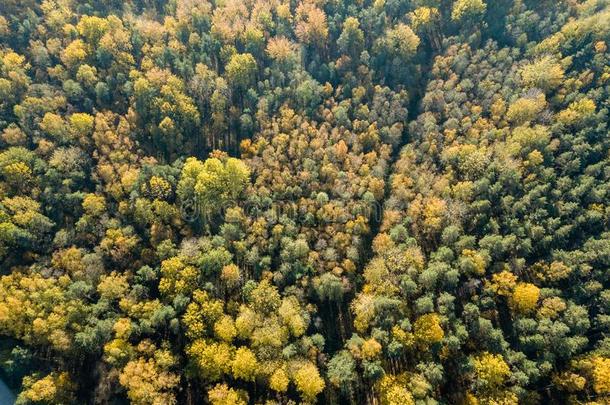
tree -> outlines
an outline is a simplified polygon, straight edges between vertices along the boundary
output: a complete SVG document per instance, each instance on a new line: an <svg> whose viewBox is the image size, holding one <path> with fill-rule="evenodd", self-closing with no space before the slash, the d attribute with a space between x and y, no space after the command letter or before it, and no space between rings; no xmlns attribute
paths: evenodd
<svg viewBox="0 0 610 405"><path fill-rule="evenodd" d="M592 374L593 378L593 385L594 391L598 394L606 394L610 393L610 359L605 357L597 357L593 359L593 370Z"/></svg>
<svg viewBox="0 0 610 405"><path fill-rule="evenodd" d="M17 399L16 404L39 403L68 403L74 401L74 394L75 386L67 372L58 373L54 372L42 378L36 375L25 377L23 381L23 389Z"/></svg>
<svg viewBox="0 0 610 405"><path fill-rule="evenodd" d="M564 76L564 71L560 64L556 62L551 56L545 56L523 67L521 71L522 80L525 86L532 88L537 88L542 90L547 93L557 88L562 83Z"/></svg>
<svg viewBox="0 0 610 405"><path fill-rule="evenodd" d="M258 368L258 362L253 352L249 349L245 347L240 347L236 352L231 366L233 377L241 379L248 381L254 381L256 377Z"/></svg>
<svg viewBox="0 0 610 405"><path fill-rule="evenodd" d="M408 25L400 23L385 33L384 44L387 50L390 54L400 58L402 62L408 62L415 53L420 43L420 39L419 38Z"/></svg>
<svg viewBox="0 0 610 405"><path fill-rule="evenodd" d="M587 98L582 99L571 103L568 108L562 111L558 115L558 121L566 125L572 125L583 121L591 117L595 113L596 109L596 105L592 100Z"/></svg>
<svg viewBox="0 0 610 405"><path fill-rule="evenodd" d="M202 339L193 341L195 342L187 349L188 356L193 360L197 370L197 374L203 379L207 381L214 382L220 380L223 376L231 371L232 363L232 348L228 345L224 343L207 343ZM241 372L241 367L237 369Z"/></svg>
<svg viewBox="0 0 610 405"><path fill-rule="evenodd" d="M348 17L343 24L343 29L337 41L337 43L342 52L354 58L358 57L364 45L364 33L360 28L360 23L355 17Z"/></svg>
<svg viewBox="0 0 610 405"><path fill-rule="evenodd" d="M269 384L270 388L277 392L281 393L285 393L287 391L290 380L285 370L281 368L276 369L270 378Z"/></svg>
<svg viewBox="0 0 610 405"><path fill-rule="evenodd" d="M83 16L79 21L76 27L80 35L85 38L86 42L90 45L92 50L97 47L99 43L102 38L110 29L110 24L108 20L94 16Z"/></svg>
<svg viewBox="0 0 610 405"><path fill-rule="evenodd" d="M88 55L85 45L83 41L78 39L70 43L64 50L62 54L62 62L70 69L75 69L80 63L84 62Z"/></svg>
<svg viewBox="0 0 610 405"><path fill-rule="evenodd" d="M451 19L454 21L460 21L466 19L471 19L479 16L485 13L487 7L485 3L481 0L456 0L453 4L451 15Z"/></svg>
<svg viewBox="0 0 610 405"><path fill-rule="evenodd" d="M530 283L525 283L521 282L516 285L510 299L511 308L518 314L527 314L532 312L536 308L540 295L540 289L536 286Z"/></svg>
<svg viewBox="0 0 610 405"><path fill-rule="evenodd" d="M209 158L204 163L195 158L188 158L184 166L177 188L177 193L184 204L188 203L196 207L198 215L204 216L218 213L229 204L234 203L249 183L250 170L243 162L234 158L228 158L221 160L214 158ZM201 222L214 218L200 217Z"/></svg>
<svg viewBox="0 0 610 405"><path fill-rule="evenodd" d="M385 405L393 405L404 404L411 405L415 404L412 393L405 387L408 376L409 375L404 374L400 375L386 375L378 382L379 386L381 399L381 403Z"/></svg>
<svg viewBox="0 0 610 405"><path fill-rule="evenodd" d="M510 370L508 366L501 355L495 355L486 352L474 358L473 362L474 364L474 369L478 380L485 384L488 389L495 389L502 385L510 374Z"/></svg>
<svg viewBox="0 0 610 405"><path fill-rule="evenodd" d="M296 23L295 33L298 39L303 43L307 45L319 46L321 47L328 36L329 32L325 12L312 3L302 3L297 7L296 14L297 25Z"/></svg>
<svg viewBox="0 0 610 405"><path fill-rule="evenodd" d="M417 343L425 347L432 345L441 341L444 336L444 331L440 324L440 317L434 313L433 313L423 315L416 320L414 324L414 335Z"/></svg>
<svg viewBox="0 0 610 405"><path fill-rule="evenodd" d="M351 354L348 351L344 350L334 356L328 363L328 377L331 384L345 392L351 392L357 381L356 364Z"/></svg>
<svg viewBox="0 0 610 405"><path fill-rule="evenodd" d="M231 343L237 334L237 330L235 327L233 319L230 316L226 315L219 320L214 324L214 331L216 336L224 342Z"/></svg>
<svg viewBox="0 0 610 405"><path fill-rule="evenodd" d="M257 67L256 61L252 55L248 53L243 54L237 54L233 55L225 67L227 80L230 85L240 89L244 90L250 86L256 77Z"/></svg>
<svg viewBox="0 0 610 405"><path fill-rule="evenodd" d="M313 402L318 394L324 389L325 385L324 381L320 376L318 370L314 364L310 363L305 363L298 368L294 375L294 381L299 392L304 400L309 402Z"/></svg>
<svg viewBox="0 0 610 405"><path fill-rule="evenodd" d="M607 400L610 317L608 270L610 263L610 139L608 135L609 34L607 1L520 1L498 0L323 2L156 0L138 1L2 0L0 14L0 293L1 375L12 389L21 390L19 403L198 403L227 404L306 402L398 404L468 403L473 404L583 403Z"/></svg>
<svg viewBox="0 0 610 405"><path fill-rule="evenodd" d="M225 384L218 384L208 391L208 397L211 404L216 405L247 405L247 396L243 392L234 390L235 389L230 388Z"/></svg>
<svg viewBox="0 0 610 405"><path fill-rule="evenodd" d="M543 93L539 93L535 98L520 98L509 106L506 116L508 121L516 125L520 125L536 119L546 106L546 101Z"/></svg>
<svg viewBox="0 0 610 405"><path fill-rule="evenodd" d="M284 37L275 37L270 39L267 45L266 52L269 57L273 60L277 62L281 66L285 66L287 67L296 62L297 56L298 56L297 51L295 44L288 39Z"/></svg>
<svg viewBox="0 0 610 405"><path fill-rule="evenodd" d="M188 150L191 145L187 143L197 139L196 134L201 123L201 116L193 100L186 92L186 86L183 80L164 69L150 69L145 75L137 73L134 78L133 95L134 108L142 142L157 156L173 161L177 157L176 153Z"/></svg>
<svg viewBox="0 0 610 405"><path fill-rule="evenodd" d="M128 362L121 372L119 378L120 383L127 389L127 394L132 403L137 404L176 404L176 398L173 392L179 381L179 377L173 373L163 370L155 360L151 359L146 360L141 358Z"/></svg>
<svg viewBox="0 0 610 405"><path fill-rule="evenodd" d="M187 296L193 293L199 286L200 273L195 267L185 264L179 256L164 260L161 264L161 272L162 276L159 282L159 291L163 294L170 298L174 297L178 294L182 294Z"/></svg>

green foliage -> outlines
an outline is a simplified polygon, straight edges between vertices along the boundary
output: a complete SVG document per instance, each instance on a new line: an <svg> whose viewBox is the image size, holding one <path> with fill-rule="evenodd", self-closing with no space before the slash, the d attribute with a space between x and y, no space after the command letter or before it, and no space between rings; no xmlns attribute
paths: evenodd
<svg viewBox="0 0 610 405"><path fill-rule="evenodd" d="M250 171L244 163L234 158L227 158L223 161L216 158L209 158L203 163L195 158L188 158L184 166L177 190L178 195L184 202L192 197L200 205L202 210L214 211L223 208L225 204L236 200L249 183Z"/></svg>
<svg viewBox="0 0 610 405"><path fill-rule="evenodd" d="M255 78L257 67L256 61L252 55L248 53L244 54L236 54L231 57L225 68L226 69L227 79L230 83L238 88L246 88Z"/></svg>
<svg viewBox="0 0 610 405"><path fill-rule="evenodd" d="M607 272L610 265L610 140L608 129L610 10L605 0L580 2L455 0L336 2L142 1L3 0L0 13L0 374L17 394L18 404L126 403L143 404L210 403L220 405L256 403L504 404L608 402L610 395L610 295Z"/></svg>

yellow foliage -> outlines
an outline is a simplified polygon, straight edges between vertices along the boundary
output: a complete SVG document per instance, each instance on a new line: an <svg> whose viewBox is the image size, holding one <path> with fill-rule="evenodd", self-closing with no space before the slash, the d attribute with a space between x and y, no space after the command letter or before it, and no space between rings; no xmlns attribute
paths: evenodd
<svg viewBox="0 0 610 405"><path fill-rule="evenodd" d="M295 33L298 39L305 44L318 45L322 45L328 36L328 26L325 13L313 3L307 2L301 2L296 10L296 22Z"/></svg>
<svg viewBox="0 0 610 405"><path fill-rule="evenodd" d="M221 278L227 286L227 287L232 288L238 286L241 278L239 267L234 264L230 264L223 267L221 274Z"/></svg>
<svg viewBox="0 0 610 405"><path fill-rule="evenodd" d="M86 39L89 44L93 45L97 45L99 41L106 32L110 29L110 25L108 20L106 19L94 16L86 16L86 15L81 18L76 27L80 35Z"/></svg>
<svg viewBox="0 0 610 405"><path fill-rule="evenodd" d="M155 198L164 199L170 196L172 191L172 187L170 183L161 177L157 176L152 176L149 181L150 193Z"/></svg>
<svg viewBox="0 0 610 405"><path fill-rule="evenodd" d="M491 388L501 386L510 374L510 369L500 354L496 355L485 352L475 358L473 362L476 375L478 379L486 383Z"/></svg>
<svg viewBox="0 0 610 405"><path fill-rule="evenodd" d="M94 126L94 119L91 115L84 113L75 113L70 116L69 120L71 131L76 135L82 138L90 136L93 130ZM85 143L89 141L88 139L81 139L81 142Z"/></svg>
<svg viewBox="0 0 610 405"><path fill-rule="evenodd" d="M40 379L32 377L25 377L23 381L23 387L22 391L19 395L20 402L26 401L36 403L66 403L70 402L74 399L72 392L75 388L67 372L61 373L52 373Z"/></svg>
<svg viewBox="0 0 610 405"><path fill-rule="evenodd" d="M414 29L417 30L422 27L429 25L433 20L439 19L439 12L437 8L429 7L419 7L410 13L411 23Z"/></svg>
<svg viewBox="0 0 610 405"><path fill-rule="evenodd" d="M509 302L511 307L516 313L523 314L527 314L535 309L540 295L540 291L538 287L530 283L519 282L515 287Z"/></svg>
<svg viewBox="0 0 610 405"><path fill-rule="evenodd" d="M286 63L295 58L296 56L296 47L294 43L284 37L274 37L269 40L266 50L266 52L270 58L280 63Z"/></svg>
<svg viewBox="0 0 610 405"><path fill-rule="evenodd" d="M60 250L54 253L53 254L51 262L54 268L60 269L64 271L72 277L77 276L83 276L83 272L85 271L85 266L81 259L83 255L81 250L73 246L69 248Z"/></svg>
<svg viewBox="0 0 610 405"><path fill-rule="evenodd" d="M406 59L415 54L421 41L419 38L407 24L400 23L393 28L387 31L386 36L386 40L390 49L399 56Z"/></svg>
<svg viewBox="0 0 610 405"><path fill-rule="evenodd" d="M5 166L2 171L5 178L8 183L16 186L25 184L29 183L32 179L33 174L31 169L26 163L22 162L15 162Z"/></svg>
<svg viewBox="0 0 610 405"><path fill-rule="evenodd" d="M519 400L517 396L514 392L507 390L495 390L490 392L486 392L482 394L477 397L471 393L468 393L467 396L466 404L471 405L519 405Z"/></svg>
<svg viewBox="0 0 610 405"><path fill-rule="evenodd" d="M507 144L509 152L516 156L521 156L534 150L545 150L548 146L551 140L551 135L549 129L544 126L538 125L531 127L524 125L513 129L511 138L509 138Z"/></svg>
<svg viewBox="0 0 610 405"><path fill-rule="evenodd" d="M113 272L108 275L104 275L102 276L98 285L97 290L103 298L110 300L118 299L125 295L129 288L129 284L126 276Z"/></svg>
<svg viewBox="0 0 610 405"><path fill-rule="evenodd" d="M553 377L553 384L562 389L574 393L583 390L587 382L585 378L577 374L567 371L562 373L558 374Z"/></svg>
<svg viewBox="0 0 610 405"><path fill-rule="evenodd" d="M382 348L381 344L373 338L364 341L362 345L361 351L363 359L371 360L377 357L381 352Z"/></svg>
<svg viewBox="0 0 610 405"><path fill-rule="evenodd" d="M241 391L237 391L229 387L225 384L218 384L208 391L208 396L209 400L212 405L247 405L247 396Z"/></svg>
<svg viewBox="0 0 610 405"><path fill-rule="evenodd" d="M486 9L486 4L481 0L456 0L453 4L451 18L454 21L459 21L463 19L468 17L472 17L483 14Z"/></svg>
<svg viewBox="0 0 610 405"><path fill-rule="evenodd" d="M61 58L65 65L69 67L73 67L78 64L84 61L87 56L87 52L86 47L83 41L78 39L70 43L64 50Z"/></svg>
<svg viewBox="0 0 610 405"><path fill-rule="evenodd" d="M105 236L100 243L100 246L105 253L109 255L112 259L119 262L125 260L133 253L132 251L136 246L139 240L137 236L132 234L133 230L129 228L125 228L121 229L107 229Z"/></svg>
<svg viewBox="0 0 610 405"><path fill-rule="evenodd" d="M558 121L566 125L572 125L580 122L590 117L595 113L596 107L595 102L588 98L584 98L582 99L571 103L567 109L560 112L557 117Z"/></svg>
<svg viewBox="0 0 610 405"><path fill-rule="evenodd" d="M610 393L610 358L604 357L595 357L592 361L593 367L592 371L593 383L593 388L597 394L606 394Z"/></svg>
<svg viewBox="0 0 610 405"><path fill-rule="evenodd" d="M396 385L392 385L389 389L384 396L386 400L381 403L389 405L405 405L414 404L413 398L410 392L406 388Z"/></svg>
<svg viewBox="0 0 610 405"><path fill-rule="evenodd" d="M84 64L79 67L76 76L77 80L87 86L91 87L96 84L98 80L97 73L97 69L94 67Z"/></svg>
<svg viewBox="0 0 610 405"><path fill-rule="evenodd" d="M293 336L298 337L304 334L307 327L307 325L300 312L299 303L295 297L288 297L283 299L280 308L278 309L278 313L285 325L287 325L290 331Z"/></svg>
<svg viewBox="0 0 610 405"><path fill-rule="evenodd" d="M452 186L452 192L454 197L465 202L471 202L474 194L474 183L471 181L462 181L458 182Z"/></svg>
<svg viewBox="0 0 610 405"><path fill-rule="evenodd" d="M538 316L544 318L548 318L553 319L558 317L560 313L566 310L567 306L564 300L558 297L551 297L543 300L541 305L538 311Z"/></svg>
<svg viewBox="0 0 610 405"><path fill-rule="evenodd" d="M22 145L27 141L27 136L18 126L10 125L3 130L1 136L2 140L9 145Z"/></svg>
<svg viewBox="0 0 610 405"><path fill-rule="evenodd" d="M486 265L486 261L484 257L476 251L469 249L464 249L462 252L462 256L470 261L475 274L480 276L485 274Z"/></svg>
<svg viewBox="0 0 610 405"><path fill-rule="evenodd" d="M546 101L544 93L540 93L534 98L519 98L509 106L506 116L508 121L514 124L519 125L537 118L542 111L546 108Z"/></svg>
<svg viewBox="0 0 610 405"><path fill-rule="evenodd" d="M392 329L392 336L399 342L406 347L411 347L414 343L414 337L412 333L407 332L402 329L397 325L394 325Z"/></svg>
<svg viewBox="0 0 610 405"><path fill-rule="evenodd" d="M8 70L17 70L25 67L26 58L24 56L12 51L8 51L2 58L3 66Z"/></svg>
<svg viewBox="0 0 610 405"><path fill-rule="evenodd" d="M563 262L555 261L549 265L543 276L545 280L546 279L555 282L563 280L569 277L572 272L572 268L566 265Z"/></svg>
<svg viewBox="0 0 610 405"><path fill-rule="evenodd" d="M274 321L266 323L255 329L254 330L251 337L251 345L256 348L272 347L279 349L287 343L289 338L289 332L287 328L283 327L274 320Z"/></svg>
<svg viewBox="0 0 610 405"><path fill-rule="evenodd" d="M427 203L424 208L424 225L429 228L433 230L437 230L440 228L442 221L442 217L446 209L446 205L445 201L435 198L431 198Z"/></svg>
<svg viewBox="0 0 610 405"><path fill-rule="evenodd" d="M103 196L99 196L95 194L90 193L84 197L82 205L84 210L86 214L94 216L98 216L106 212L106 204L105 200Z"/></svg>
<svg viewBox="0 0 610 405"><path fill-rule="evenodd" d="M258 370L259 365L255 355L251 350L246 347L240 347L236 352L231 368L232 368L232 373L234 377L248 381L254 381L256 377Z"/></svg>
<svg viewBox="0 0 610 405"><path fill-rule="evenodd" d="M355 327L358 332L365 332L368 328L375 315L374 296L369 294L361 293L354 299L351 305L353 311L355 315L354 324Z"/></svg>
<svg viewBox="0 0 610 405"><path fill-rule="evenodd" d="M186 350L190 358L194 359L199 371L201 377L210 381L218 381L224 375L230 371L232 364L232 358L231 347L225 343L207 343L204 339L200 339L193 342L193 344Z"/></svg>
<svg viewBox="0 0 610 405"><path fill-rule="evenodd" d="M440 323L440 318L438 314L434 313L431 313L420 316L414 323L414 336L417 343L425 347L440 342L444 336L444 331Z"/></svg>
<svg viewBox="0 0 610 405"><path fill-rule="evenodd" d="M522 69L521 74L523 82L527 87L538 88L544 91L549 91L555 89L562 83L564 76L564 71L560 64L556 62L551 56L545 56L526 66Z"/></svg>
<svg viewBox="0 0 610 405"><path fill-rule="evenodd" d="M497 294L503 296L507 297L511 296L516 285L517 281L517 277L511 271L504 270L503 272L497 273L492 276L492 280L490 284L491 289Z"/></svg>
<svg viewBox="0 0 610 405"><path fill-rule="evenodd" d="M393 241L390 236L386 233L378 233L373 240L372 246L375 253L381 253L390 249L395 245Z"/></svg>
<svg viewBox="0 0 610 405"><path fill-rule="evenodd" d="M127 395L133 405L173 405L177 402L173 391L178 384L180 380L179 376L161 369L153 359L146 360L142 358L128 362L121 372L119 378L120 383L127 389Z"/></svg>
<svg viewBox="0 0 610 405"><path fill-rule="evenodd" d="M158 349L154 351L154 358L158 366L164 369L168 369L176 365L178 360L176 356L172 352L171 350L167 349Z"/></svg>
<svg viewBox="0 0 610 405"><path fill-rule="evenodd" d="M195 267L187 265L182 261L180 257L173 257L163 261L161 264L161 272L162 276L159 282L159 291L163 294L169 297L173 297L177 294L189 295L197 288L199 277L200 276L199 272Z"/></svg>
<svg viewBox="0 0 610 405"><path fill-rule="evenodd" d="M289 379L286 371L282 368L278 368L272 375L270 378L269 385L272 390L279 392L286 392L288 388L289 383Z"/></svg>
<svg viewBox="0 0 610 405"><path fill-rule="evenodd" d="M115 323L113 327L113 329L117 337L117 338L121 338L126 339L130 337L132 327L130 318L119 318Z"/></svg>
<svg viewBox="0 0 610 405"><path fill-rule="evenodd" d="M408 374L393 375L391 374L387 374L378 382L381 402L381 405L414 405L415 403L413 396L406 386L408 381Z"/></svg>
<svg viewBox="0 0 610 405"><path fill-rule="evenodd" d="M444 221L447 206L444 200L434 197L429 197L424 199L420 197L416 199L409 205L408 214L414 221L415 231L424 231L433 234L441 229ZM423 225L423 229L418 229L416 223L420 223Z"/></svg>
<svg viewBox="0 0 610 405"><path fill-rule="evenodd" d="M527 161L530 166L537 166L543 163L544 161L544 157L541 152L537 150L534 150L528 154L527 157Z"/></svg>
<svg viewBox="0 0 610 405"><path fill-rule="evenodd" d="M61 116L53 113L46 113L43 118L39 125L41 129L53 137L57 139L62 139L65 135L66 129L64 120Z"/></svg>
<svg viewBox="0 0 610 405"><path fill-rule="evenodd" d="M57 278L51 277L44 277L38 273L26 274L19 272L14 272L0 279L0 330L3 334L14 336L31 345L39 345L46 344L59 351L69 350L71 342L71 334L74 330L73 319L81 319L84 315L85 307L80 300L73 299L66 295L68 286L71 282L70 278L64 275Z"/></svg>
<svg viewBox="0 0 610 405"><path fill-rule="evenodd" d="M125 340L121 338L117 338L110 341L104 345L104 360L113 365L117 365L124 364L129 360L130 360L134 352L133 347Z"/></svg>
<svg viewBox="0 0 610 405"><path fill-rule="evenodd" d="M250 337L256 325L256 313L246 306L242 306L240 309L240 312L236 319L235 325L238 333L238 336L242 339L246 339Z"/></svg>
<svg viewBox="0 0 610 405"><path fill-rule="evenodd" d="M9 32L9 28L7 19L3 16L0 16L0 37L2 37L6 36Z"/></svg>
<svg viewBox="0 0 610 405"><path fill-rule="evenodd" d="M318 394L325 388L325 381L321 378L317 368L314 364L308 362L301 366L294 374L294 381L298 390L305 401L313 402Z"/></svg>
<svg viewBox="0 0 610 405"><path fill-rule="evenodd" d="M183 321L187 329L186 334L188 338L195 339L204 337L207 331L211 331L215 322L223 316L223 310L224 306L222 301L209 297L208 292L198 290L193 293L193 301L189 304L183 317ZM239 325L237 321L236 326L239 333Z"/></svg>
<svg viewBox="0 0 610 405"><path fill-rule="evenodd" d="M214 325L214 331L216 336L223 341L229 343L234 339L237 333L233 319L229 315L225 315L219 319Z"/></svg>
<svg viewBox="0 0 610 405"><path fill-rule="evenodd" d="M379 256L372 259L366 267L364 271L364 276L366 283L363 289L363 292L378 295L391 296L399 290L393 279L389 268L391 264L381 256Z"/></svg>

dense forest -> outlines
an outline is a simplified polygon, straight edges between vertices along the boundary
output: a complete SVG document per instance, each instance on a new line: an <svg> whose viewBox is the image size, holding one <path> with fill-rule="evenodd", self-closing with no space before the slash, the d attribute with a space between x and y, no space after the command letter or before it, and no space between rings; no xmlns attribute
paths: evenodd
<svg viewBox="0 0 610 405"><path fill-rule="evenodd" d="M341 404L412 405L609 404L610 395L610 0L0 0L0 376L17 394L17 404L121 404L152 405Z"/></svg>

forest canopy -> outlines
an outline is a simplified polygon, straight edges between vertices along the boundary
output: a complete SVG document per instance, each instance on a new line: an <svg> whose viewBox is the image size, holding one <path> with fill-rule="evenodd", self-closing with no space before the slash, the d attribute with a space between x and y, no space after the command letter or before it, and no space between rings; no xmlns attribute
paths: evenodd
<svg viewBox="0 0 610 405"><path fill-rule="evenodd" d="M606 0L145 0L0 0L0 378L15 392L17 404L133 404L137 405L356 404L413 405L605 404L610 402L610 106L610 2Z"/></svg>

